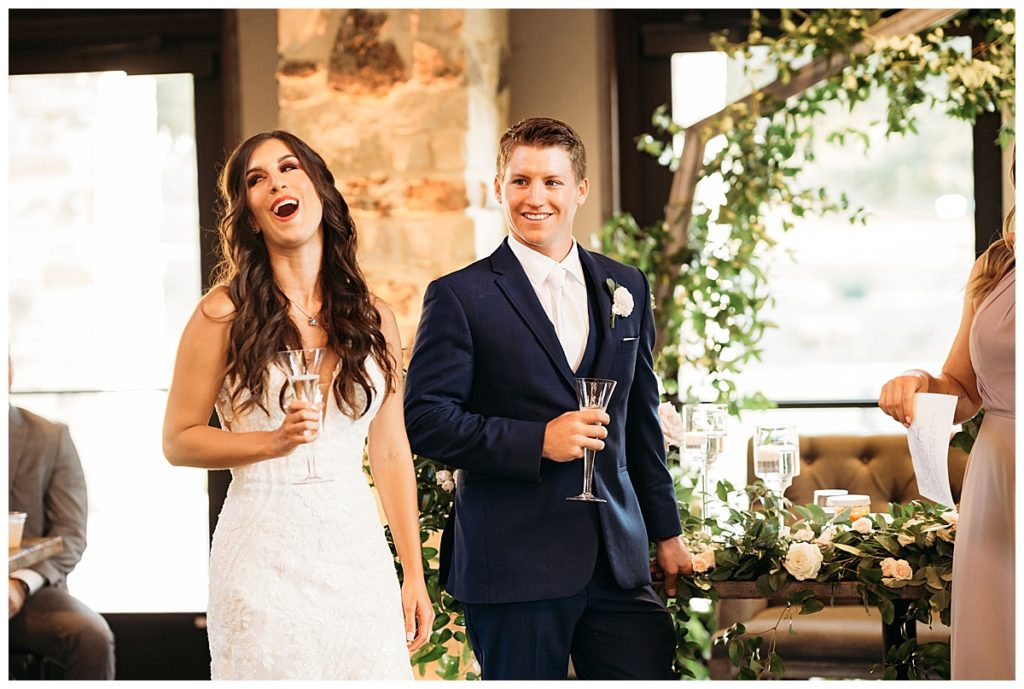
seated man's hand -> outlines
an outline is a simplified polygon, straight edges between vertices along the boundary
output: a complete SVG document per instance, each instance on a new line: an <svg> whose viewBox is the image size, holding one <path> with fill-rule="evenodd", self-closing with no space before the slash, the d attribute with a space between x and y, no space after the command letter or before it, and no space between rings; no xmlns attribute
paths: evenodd
<svg viewBox="0 0 1024 689"><path fill-rule="evenodd" d="M677 576L691 576L693 571L691 554L680 536L675 536L658 542L656 556L657 564L664 574L664 584L667 595L675 597L677 591Z"/></svg>
<svg viewBox="0 0 1024 689"><path fill-rule="evenodd" d="M13 618L21 609L27 599L28 592L25 583L18 579L13 578L9 578L9 619Z"/></svg>

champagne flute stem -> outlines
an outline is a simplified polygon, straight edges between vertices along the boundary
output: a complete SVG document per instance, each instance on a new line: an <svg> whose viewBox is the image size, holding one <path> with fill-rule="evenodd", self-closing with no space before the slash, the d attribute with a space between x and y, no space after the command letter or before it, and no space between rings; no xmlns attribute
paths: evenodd
<svg viewBox="0 0 1024 689"><path fill-rule="evenodd" d="M594 465L595 455L595 451L591 449L585 449L584 454L584 478L583 495L589 496L592 495L592 485Z"/></svg>
<svg viewBox="0 0 1024 689"><path fill-rule="evenodd" d="M313 478L317 477L316 470L316 466L315 451L312 443L310 443L308 447L307 462L307 470L308 478Z"/></svg>

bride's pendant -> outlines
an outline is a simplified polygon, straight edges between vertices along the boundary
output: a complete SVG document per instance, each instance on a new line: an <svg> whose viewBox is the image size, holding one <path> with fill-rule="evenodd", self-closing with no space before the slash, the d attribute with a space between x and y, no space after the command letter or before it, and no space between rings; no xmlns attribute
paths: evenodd
<svg viewBox="0 0 1024 689"><path fill-rule="evenodd" d="M316 315L312 315L306 311L296 302L289 297L288 296L289 301L301 314L307 318L307 323L312 327L318 327L320 324L319 320Z"/></svg>

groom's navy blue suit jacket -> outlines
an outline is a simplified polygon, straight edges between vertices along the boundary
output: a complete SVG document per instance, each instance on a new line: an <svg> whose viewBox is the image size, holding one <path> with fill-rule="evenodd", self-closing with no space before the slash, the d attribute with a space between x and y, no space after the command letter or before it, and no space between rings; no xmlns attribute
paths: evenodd
<svg viewBox="0 0 1024 689"><path fill-rule="evenodd" d="M552 325L522 267L505 241L492 255L429 284L406 381L405 417L413 452L459 469L454 515L446 527L441 556L442 579L453 596L466 603L508 603L567 597L585 588L594 570L599 539L603 540L616 582L626 590L650 583L649 542L681 533L672 481L667 470L657 409L659 395L652 367L653 326L649 286L643 272L579 248L581 261L591 286L592 327L602 329L589 375L618 381L607 412L610 417L605 449L597 454L593 493L609 502L600 504L566 501L582 489L582 461L556 462L541 457L546 422L578 407L572 372ZM612 299L605 285L609 277L633 295L636 307L629 317L617 317L614 330L610 326Z"/></svg>

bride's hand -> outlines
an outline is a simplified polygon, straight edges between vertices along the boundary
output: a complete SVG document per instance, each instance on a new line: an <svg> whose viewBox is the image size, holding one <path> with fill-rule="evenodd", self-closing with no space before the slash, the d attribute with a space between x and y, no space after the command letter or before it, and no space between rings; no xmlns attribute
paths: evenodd
<svg viewBox="0 0 1024 689"><path fill-rule="evenodd" d="M284 456L290 454L297 446L316 440L319 434L321 404L311 405L307 401L295 400L287 406L287 413L281 425L275 432L275 444L278 450L277 456Z"/></svg>
<svg viewBox="0 0 1024 689"><path fill-rule="evenodd" d="M405 620L406 636L408 650L412 652L424 645L431 635L435 614L426 586L422 577L405 578L401 591L401 595Z"/></svg>

